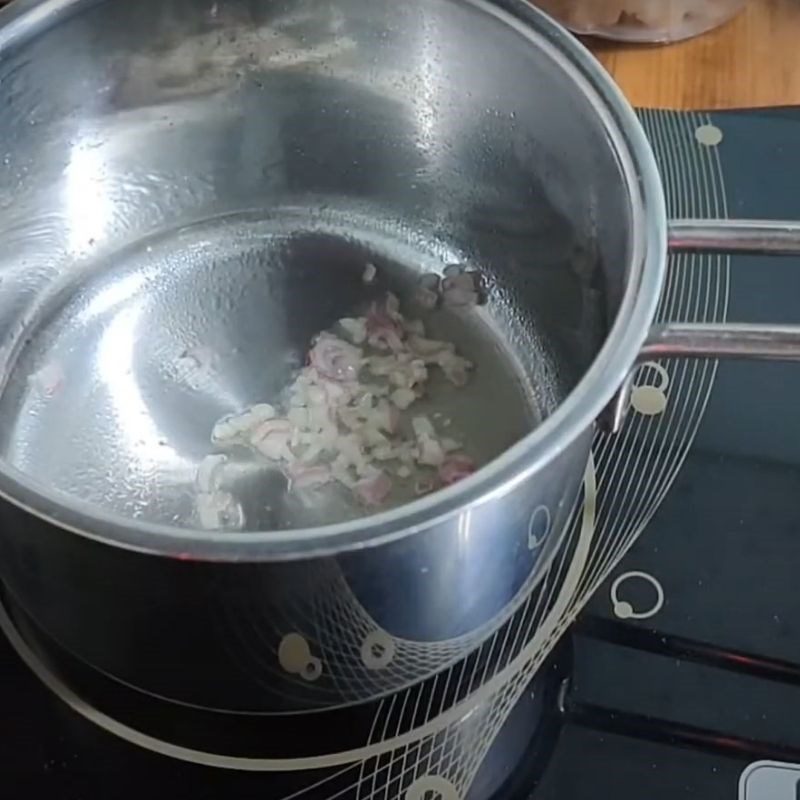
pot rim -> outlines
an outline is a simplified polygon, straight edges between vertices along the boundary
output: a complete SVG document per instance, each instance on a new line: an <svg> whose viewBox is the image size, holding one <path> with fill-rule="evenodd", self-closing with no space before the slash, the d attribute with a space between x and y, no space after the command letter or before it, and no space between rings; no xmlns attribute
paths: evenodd
<svg viewBox="0 0 800 800"><path fill-rule="evenodd" d="M601 119L620 162L630 200L632 234L626 287L614 324L590 368L560 406L542 424L472 476L448 488L399 507L353 521L323 527L265 532L213 532L146 522L108 513L70 495L38 486L36 481L0 461L0 497L38 518L89 539L134 551L189 560L222 561L274 561L315 557L372 546L421 532L482 503L501 498L545 466L585 434L625 381L647 337L660 297L666 269L667 227L664 194L654 155L633 109L599 63L570 33L524 0L461 0L509 25L548 55L576 82ZM0 50L34 35L74 7L94 0L20 0L0 12Z"/></svg>

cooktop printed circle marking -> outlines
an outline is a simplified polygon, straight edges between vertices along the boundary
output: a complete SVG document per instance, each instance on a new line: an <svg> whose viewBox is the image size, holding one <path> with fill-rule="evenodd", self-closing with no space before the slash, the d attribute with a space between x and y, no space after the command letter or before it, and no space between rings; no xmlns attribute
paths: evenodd
<svg viewBox="0 0 800 800"><path fill-rule="evenodd" d="M460 796L451 782L439 776L423 776L415 781L409 788L405 795L405 800L461 800Z"/></svg>
<svg viewBox="0 0 800 800"><path fill-rule="evenodd" d="M670 376L666 369L661 365L655 362L647 362L642 365L642 369L646 368L656 373L657 379L656 384L637 384L632 388L630 402L635 411L646 416L656 416L663 413L667 406L667 397L666 392L670 384Z"/></svg>
<svg viewBox="0 0 800 800"><path fill-rule="evenodd" d="M630 571L617 577L610 588L610 597L614 614L619 619L645 620L653 617L663 608L665 597L663 588L658 580L648 573L640 571ZM650 609L637 611L629 602L619 599L618 595L621 585L630 579L638 579L646 581L656 590L656 601Z"/></svg>
<svg viewBox="0 0 800 800"><path fill-rule="evenodd" d="M292 632L283 637L278 648L278 659L281 666L287 673L299 675L305 681L315 681L322 675L322 663L320 659L312 656L309 645L305 638L298 633Z"/></svg>
<svg viewBox="0 0 800 800"><path fill-rule="evenodd" d="M528 529L528 548L532 551L538 549L545 541L550 532L552 520L548 507L544 505L539 505L533 512L530 519Z"/></svg>
<svg viewBox="0 0 800 800"><path fill-rule="evenodd" d="M717 147L723 140L724 136L723 132L718 126L709 123L699 126L695 131L695 139L702 145L709 147Z"/></svg>
<svg viewBox="0 0 800 800"><path fill-rule="evenodd" d="M320 659L315 657L311 657L304 667L300 674L306 680L312 682L317 680L322 674L322 663Z"/></svg>
<svg viewBox="0 0 800 800"><path fill-rule="evenodd" d="M361 646L361 657L364 664L369 670L379 670L388 666L394 657L395 653L395 644L393 638L383 631L371 631L364 639Z"/></svg>

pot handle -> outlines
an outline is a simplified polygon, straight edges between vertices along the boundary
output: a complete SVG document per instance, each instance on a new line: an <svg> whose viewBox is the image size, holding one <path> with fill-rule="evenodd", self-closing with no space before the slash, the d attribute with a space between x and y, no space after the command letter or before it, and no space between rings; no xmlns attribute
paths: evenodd
<svg viewBox="0 0 800 800"><path fill-rule="evenodd" d="M639 363L660 358L745 358L767 360L800 361L800 325L748 324L697 324L671 323L653 327L639 356ZM684 220L670 221L668 228L668 247L669 251L729 254L800 255L800 222L792 221L732 220Z"/></svg>
<svg viewBox="0 0 800 800"><path fill-rule="evenodd" d="M675 219L668 224L668 248L670 251L732 254L800 255L800 221L729 220Z"/></svg>
<svg viewBox="0 0 800 800"><path fill-rule="evenodd" d="M637 364L664 358L696 358L741 359L800 362L800 325L721 323L698 324L692 323L665 323L652 328L638 356ZM727 254L800 255L800 222L792 221L676 219L670 222L668 228L668 249L673 252L685 252ZM615 432L621 427L628 405L630 390L630 378L614 399L604 415L603 426Z"/></svg>

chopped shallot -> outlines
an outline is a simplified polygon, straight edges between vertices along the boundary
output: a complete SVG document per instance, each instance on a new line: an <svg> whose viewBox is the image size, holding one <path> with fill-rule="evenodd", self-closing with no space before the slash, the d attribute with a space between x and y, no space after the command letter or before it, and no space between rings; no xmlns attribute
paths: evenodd
<svg viewBox="0 0 800 800"><path fill-rule="evenodd" d="M322 375L333 380L353 380L357 378L362 358L362 350L329 333L321 333L317 339L309 355L310 364Z"/></svg>
<svg viewBox="0 0 800 800"><path fill-rule="evenodd" d="M304 489L317 488L330 482L334 478L330 468L324 465L318 465L316 466L305 466L292 468L289 472L289 476L291 481L290 489Z"/></svg>
<svg viewBox="0 0 800 800"><path fill-rule="evenodd" d="M228 459L225 455L219 454L213 454L205 457L201 462L198 468L196 478L196 483L197 487L200 492L212 492L220 489L222 482L222 474L224 466Z"/></svg>
<svg viewBox="0 0 800 800"><path fill-rule="evenodd" d="M196 504L198 519L201 527L208 530L240 530L244 525L245 520L242 507L230 492L218 491L212 492L202 492L197 495Z"/></svg>
<svg viewBox="0 0 800 800"><path fill-rule="evenodd" d="M437 359L436 363L438 364L449 381L456 386L461 387L467 384L469 378L468 373L474 366L471 362L451 352L443 352Z"/></svg>
<svg viewBox="0 0 800 800"><path fill-rule="evenodd" d="M399 410L406 410L416 401L417 397L414 391L407 388L402 387L393 391L390 396L392 402Z"/></svg>
<svg viewBox="0 0 800 800"><path fill-rule="evenodd" d="M383 306L373 304L366 318L367 342L373 347L379 350L387 350L397 353L403 350L402 328L398 319L400 313L393 310L393 305L387 301Z"/></svg>
<svg viewBox="0 0 800 800"><path fill-rule="evenodd" d="M232 443L239 439L248 439L250 434L259 424L273 418L276 412L273 406L268 404L257 404L241 414L228 415L217 422L212 430L211 439L215 444Z"/></svg>
<svg viewBox="0 0 800 800"><path fill-rule="evenodd" d="M424 437L431 437L435 436L435 429L429 418L424 416L417 416L412 419L412 427L417 438Z"/></svg>
<svg viewBox="0 0 800 800"><path fill-rule="evenodd" d="M366 506L371 507L379 506L386 500L392 489L392 483L390 478L382 471L377 471L372 474L362 479L355 484L354 491L359 500Z"/></svg>
<svg viewBox="0 0 800 800"><path fill-rule="evenodd" d="M292 424L286 419L273 419L262 423L251 435L250 442L258 451L268 459L274 461L285 460L290 461L293 457L289 445L292 434Z"/></svg>
<svg viewBox="0 0 800 800"><path fill-rule="evenodd" d="M426 338L423 336L411 336L409 339L409 346L412 352L416 354L427 363L436 363L436 360L442 352L455 352L455 347L450 343Z"/></svg>
<svg viewBox="0 0 800 800"><path fill-rule="evenodd" d="M347 335L355 345L361 345L367 340L367 327L365 318L344 318L339 320L339 324Z"/></svg>
<svg viewBox="0 0 800 800"><path fill-rule="evenodd" d="M424 310L432 310L436 308L439 302L441 278L437 273L424 273L419 277L417 289L414 294L414 299L417 305Z"/></svg>
<svg viewBox="0 0 800 800"><path fill-rule="evenodd" d="M397 431L399 423L399 415L397 409L392 406L384 400L380 400L377 404L371 416L371 420L379 430L392 434Z"/></svg>
<svg viewBox="0 0 800 800"><path fill-rule="evenodd" d="M454 344L427 338L423 321L404 319L398 299L389 292L383 302L374 302L365 316L340 318L337 328L346 339L326 331L316 336L306 364L285 391L280 411L268 404L256 405L246 411L223 418L213 428L211 440L219 447L245 446L283 471L291 491L329 491L328 486L343 485L364 507L375 508L385 503L394 490L390 474L408 482L417 494L425 494L462 478L474 470L474 464L453 438L440 436L436 425L447 427L449 420L417 414L405 423L402 415L422 397L432 369L439 369L452 384L462 387L468 380L471 362L457 354ZM221 489L226 456L217 453L204 458L197 471L198 515L203 527L236 528L244 524L242 508L231 494ZM469 290L470 273L447 271L444 283L435 273L422 276L419 287L437 293L444 284L455 282L450 289ZM364 280L375 278L374 266L368 264Z"/></svg>
<svg viewBox="0 0 800 800"><path fill-rule="evenodd" d="M438 474L440 479L444 485L451 485L471 475L475 470L474 462L467 456L463 454L454 454L448 456L445 460L439 467Z"/></svg>
<svg viewBox="0 0 800 800"><path fill-rule="evenodd" d="M400 312L400 302L397 296L391 292L388 291L385 302L386 313L401 329L405 322L403 315Z"/></svg>
<svg viewBox="0 0 800 800"><path fill-rule="evenodd" d="M419 462L425 465L437 467L443 463L445 458L445 453L441 445L435 438L429 437L421 437L419 440Z"/></svg>
<svg viewBox="0 0 800 800"><path fill-rule="evenodd" d="M418 454L418 461L422 464L437 467L443 463L445 457L445 453L443 448L437 439L434 426L428 418L423 416L413 417L412 423L412 427L417 438Z"/></svg>
<svg viewBox="0 0 800 800"><path fill-rule="evenodd" d="M443 302L445 306L455 307L476 305L479 301L477 273L463 272L450 277L446 277L442 284L442 292Z"/></svg>
<svg viewBox="0 0 800 800"><path fill-rule="evenodd" d="M417 305L426 310L431 310L437 307L440 301L445 307L454 308L475 306L481 302L484 295L480 272L473 270L467 270L463 264L449 264L443 269L444 279L433 273L426 273L420 276L414 298Z"/></svg>

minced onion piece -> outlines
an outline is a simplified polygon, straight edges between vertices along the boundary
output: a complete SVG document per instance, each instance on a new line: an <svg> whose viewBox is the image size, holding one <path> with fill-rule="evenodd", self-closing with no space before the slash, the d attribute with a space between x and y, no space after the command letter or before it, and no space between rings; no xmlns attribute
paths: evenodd
<svg viewBox="0 0 800 800"><path fill-rule="evenodd" d="M415 416L412 420L412 428L415 434L418 438L423 437L435 437L435 429L430 419L425 416Z"/></svg>
<svg viewBox="0 0 800 800"><path fill-rule="evenodd" d="M376 507L381 505L388 497L392 489L392 483L390 478L382 471L376 470L356 483L353 489L355 493L364 505L371 507Z"/></svg>
<svg viewBox="0 0 800 800"><path fill-rule="evenodd" d="M418 460L420 464L436 467L440 466L444 461L445 457L445 453L440 443L434 437L421 437L419 440L419 455Z"/></svg>
<svg viewBox="0 0 800 800"><path fill-rule="evenodd" d="M468 373L473 368L473 364L469 361L451 352L442 352L437 359L436 362L450 382L456 386L461 387L467 384L469 378Z"/></svg>
<svg viewBox="0 0 800 800"><path fill-rule="evenodd" d="M276 414L274 407L269 404L257 404L242 413L227 415L217 422L212 431L211 437L212 443L219 444L232 443L240 439L247 440L251 432L260 424L273 418Z"/></svg>
<svg viewBox="0 0 800 800"><path fill-rule="evenodd" d="M273 419L262 423L250 436L250 443L263 455L268 459L274 461L284 460L293 461L293 455L289 447L289 443L292 436L292 426L288 419Z"/></svg>
<svg viewBox="0 0 800 800"><path fill-rule="evenodd" d="M406 410L417 400L417 396L415 392L408 388L402 387L397 389L396 389L390 394L390 398L395 407L401 410Z"/></svg>
<svg viewBox="0 0 800 800"><path fill-rule="evenodd" d="M361 345L367 340L367 333L366 320L363 318L343 318L338 321L340 326L355 345Z"/></svg>
<svg viewBox="0 0 800 800"><path fill-rule="evenodd" d="M444 305L450 307L459 307L477 305L479 301L477 273L463 272L446 278L442 283L442 297Z"/></svg>
<svg viewBox="0 0 800 800"><path fill-rule="evenodd" d="M221 489L224 465L227 463L227 457L222 454L212 454L203 458L198 468L196 476L196 486L201 493L207 493Z"/></svg>
<svg viewBox="0 0 800 800"><path fill-rule="evenodd" d="M423 273L418 280L418 285L414 295L415 302L424 310L432 310L436 308L439 302L441 279L439 275L435 273Z"/></svg>
<svg viewBox="0 0 800 800"><path fill-rule="evenodd" d="M309 354L309 360L312 366L323 376L334 380L353 380L357 378L363 355L360 349L329 333L322 333L317 338L313 348Z"/></svg>
<svg viewBox="0 0 800 800"><path fill-rule="evenodd" d="M230 492L223 491L216 491L212 492L199 492L196 498L196 506L199 523L202 528L209 530L225 529L230 530L239 530L243 528L245 522L244 513L242 507Z"/></svg>
<svg viewBox="0 0 800 800"><path fill-rule="evenodd" d="M324 485L330 482L333 478L331 468L325 465L317 465L313 466L296 466L289 470L290 484L290 489L294 490L316 488Z"/></svg>
<svg viewBox="0 0 800 800"><path fill-rule="evenodd" d="M480 273L475 270L468 270L463 264L449 264L443 269L444 279L433 273L426 273L420 276L414 296L415 303L425 310L431 310L437 307L441 301L443 306L451 308L464 308L478 305L485 297Z"/></svg>
<svg viewBox="0 0 800 800"><path fill-rule="evenodd" d="M465 384L473 364L457 354L454 344L426 338L425 325L419 320L405 320L395 295L387 294L384 303L373 303L365 317L345 317L336 324L347 340L327 331L316 336L307 361L285 392L285 407L279 411L269 404L259 404L240 414L227 416L213 427L212 442L220 446L244 445L279 468L288 479L290 491L321 490L333 483L346 487L363 506L378 507L388 499L393 489L390 473L404 480L415 478L414 489L420 495L453 481L475 468L454 439L440 436L433 421L425 415L415 415L405 427L400 418L424 393L432 368L438 368L457 387ZM198 488L204 497L198 511L203 525L216 521L225 528L238 521L236 500L220 490L223 455L208 456L198 470ZM439 276L429 275L426 283L439 287ZM410 439L405 432L409 427L414 434Z"/></svg>
<svg viewBox="0 0 800 800"><path fill-rule="evenodd" d="M388 301L382 306L373 304L366 318L367 343L376 349L400 353L404 348L402 336L403 332L400 315Z"/></svg>
<svg viewBox="0 0 800 800"><path fill-rule="evenodd" d="M439 477L443 485L451 485L471 475L475 470L475 464L469 457L463 454L452 454L447 457L439 467L438 472Z"/></svg>

